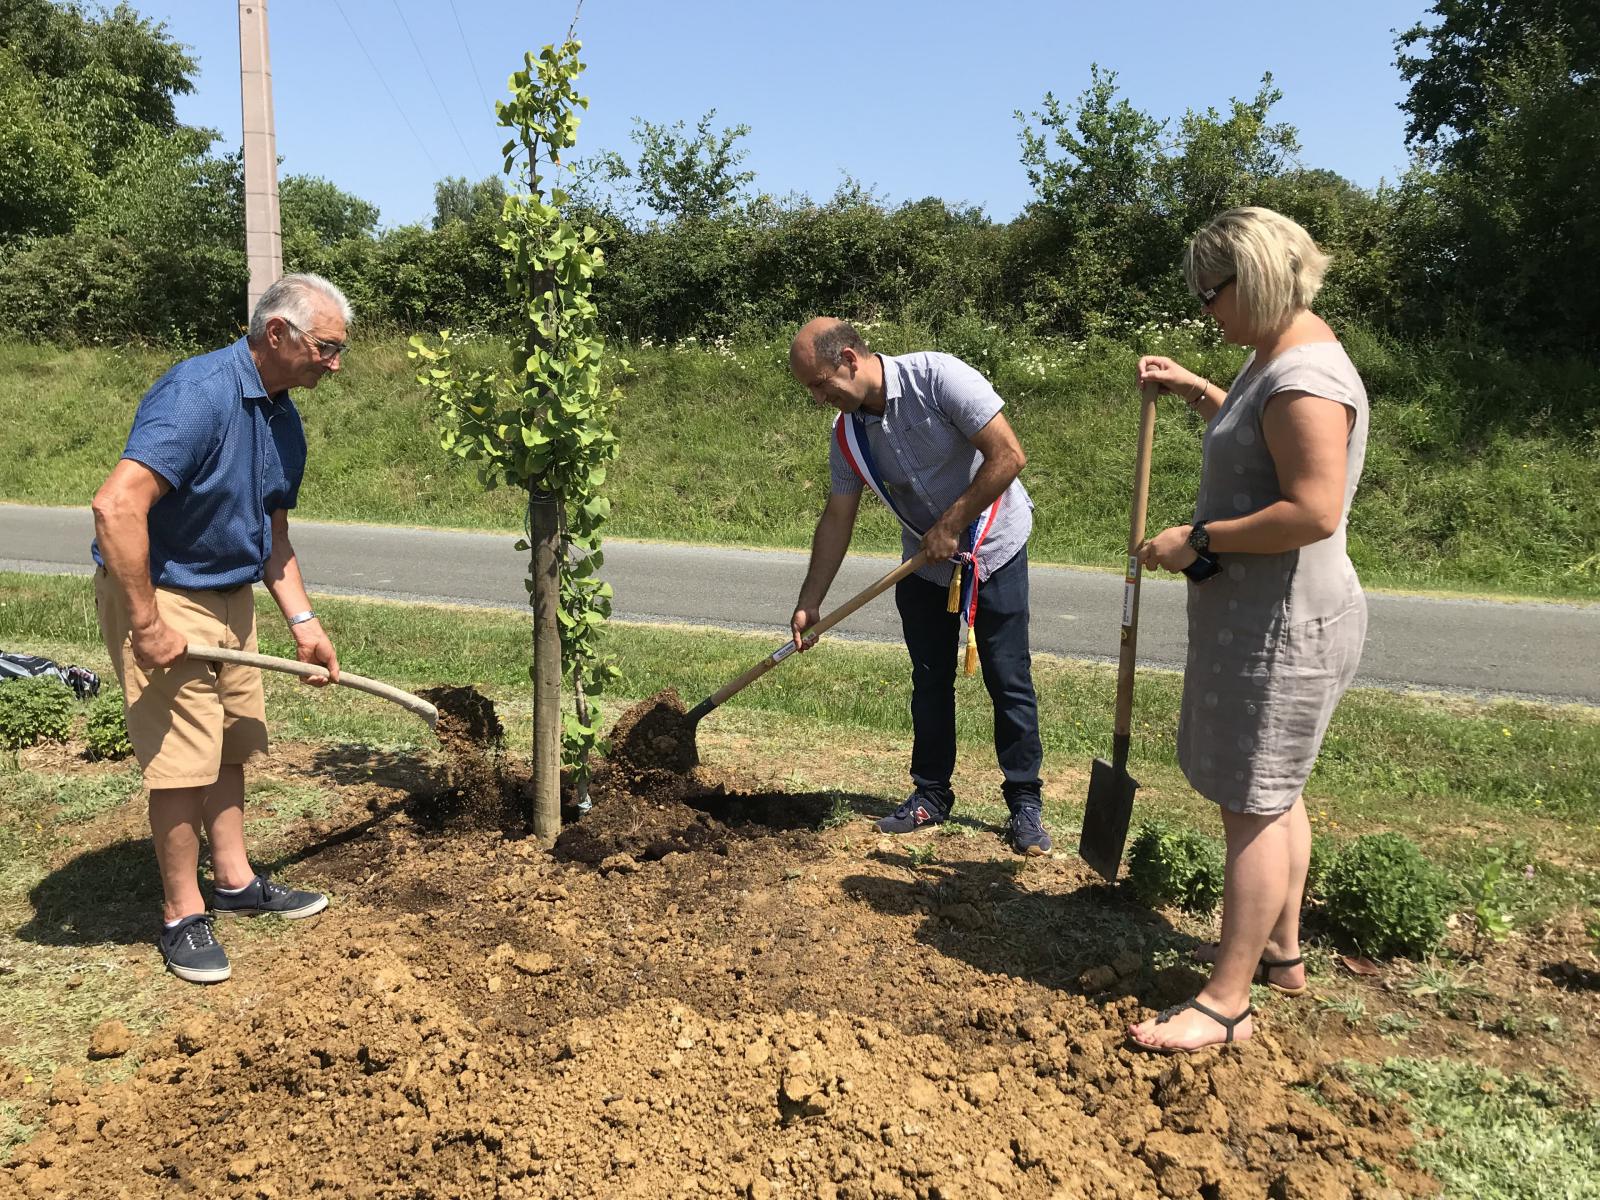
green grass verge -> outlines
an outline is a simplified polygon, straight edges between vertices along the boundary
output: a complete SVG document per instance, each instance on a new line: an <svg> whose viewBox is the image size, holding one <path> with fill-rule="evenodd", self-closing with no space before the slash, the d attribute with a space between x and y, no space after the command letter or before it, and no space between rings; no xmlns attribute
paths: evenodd
<svg viewBox="0 0 1600 1200"><path fill-rule="evenodd" d="M1577 863L1600 861L1600 713L1591 708L1423 697L1357 689L1342 703L1307 791L1315 828L1338 839L1372 828L1397 828L1465 870L1474 869L1492 845L1523 843L1517 854L1540 856L1535 892L1581 893L1591 877ZM515 612L376 603L326 596L317 604L349 668L412 689L438 683L475 684L500 701L513 747L528 744L527 618ZM772 737L776 755L786 728L819 750L815 761L795 761L811 785L828 788L826 744L910 745L906 658L899 647L826 640L734 698L710 722L743 721L755 738ZM617 699L601 698L615 717L620 703L672 685L693 703L771 651L778 637L616 623L606 626L605 643L622 670ZM1035 662L1048 776L1062 780L1048 800L1065 815L1082 800L1081 775L1110 748L1115 678L1110 666L1041 657ZM88 579L0 574L0 642L106 670ZM266 677L274 726L280 737L368 744L378 752L418 749L431 741L425 727L398 709L352 692L315 692L284 676ZM1139 675L1132 731L1132 759L1144 801L1210 820L1210 807L1190 794L1175 763L1174 734L1182 680L1175 673L1148 671ZM958 736L964 756L986 766L993 714L979 678L959 682ZM290 642L269 599L259 592L263 651L289 655Z"/></svg>
<svg viewBox="0 0 1600 1200"><path fill-rule="evenodd" d="M1341 1070L1362 1090L1387 1103L1399 1099L1409 1107L1419 1141L1414 1158L1441 1183L1444 1200L1590 1200L1600 1196L1600 1105L1578 1102L1572 1087L1558 1076L1541 1079L1519 1074L1509 1078L1496 1071L1457 1061L1392 1058L1377 1066L1347 1062Z"/></svg>
<svg viewBox="0 0 1600 1200"><path fill-rule="evenodd" d="M1346 340L1373 395L1373 422L1366 470L1351 522L1351 553L1369 585L1584 598L1600 596L1600 429L1549 412L1549 396L1579 394L1594 381L1561 365L1470 361L1441 349L1405 350L1355 329ZM779 337L712 345L629 346L617 419L623 450L608 479L614 536L798 548L806 546L828 487L826 449L829 414L815 410L787 373L785 340ZM1124 548L1138 406L1130 381L1138 352L1168 352L1218 380L1230 379L1242 356L1195 327L1144 330L1136 343L1031 339L957 321L938 342L916 329L869 326L874 344L889 352L933 346L959 353L992 377L1031 458L1024 479L1036 502L1033 560L1119 567ZM300 399L311 452L299 515L310 518L505 530L522 526L519 493L482 491L470 466L443 455L401 338L359 345L345 370ZM0 499L48 504L84 505L119 454L139 398L178 354L161 350L60 349L9 342L0 347ZM1175 403L1163 409L1154 450L1150 514L1152 528L1188 519L1199 463L1199 424ZM897 528L879 505L865 505L856 547L886 551L897 546ZM468 337L463 360L493 362L502 354L494 339Z"/></svg>

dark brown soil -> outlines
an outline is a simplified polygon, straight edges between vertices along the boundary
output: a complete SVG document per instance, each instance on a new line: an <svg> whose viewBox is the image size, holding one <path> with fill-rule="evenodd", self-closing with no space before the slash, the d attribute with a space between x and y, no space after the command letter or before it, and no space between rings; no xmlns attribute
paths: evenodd
<svg viewBox="0 0 1600 1200"><path fill-rule="evenodd" d="M610 736L612 763L635 774L660 770L684 775L699 763L694 725L687 720L684 704L675 689L668 688L633 706L619 718Z"/></svg>
<svg viewBox="0 0 1600 1200"><path fill-rule="evenodd" d="M435 790L412 796L413 812L422 823L438 827L453 825L489 829L508 829L522 822L521 781L507 776L503 753L504 731L493 702L473 687L439 686L418 693L438 708L437 735L445 752L446 769L444 783Z"/></svg>

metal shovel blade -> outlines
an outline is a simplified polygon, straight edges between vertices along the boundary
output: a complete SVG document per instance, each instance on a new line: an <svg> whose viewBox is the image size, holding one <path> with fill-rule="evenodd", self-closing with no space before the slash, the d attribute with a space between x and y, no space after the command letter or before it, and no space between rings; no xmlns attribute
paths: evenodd
<svg viewBox="0 0 1600 1200"><path fill-rule="evenodd" d="M1080 856L1108 882L1114 882L1118 873L1131 819L1135 793L1140 785L1125 770L1097 757L1093 762L1079 849Z"/></svg>

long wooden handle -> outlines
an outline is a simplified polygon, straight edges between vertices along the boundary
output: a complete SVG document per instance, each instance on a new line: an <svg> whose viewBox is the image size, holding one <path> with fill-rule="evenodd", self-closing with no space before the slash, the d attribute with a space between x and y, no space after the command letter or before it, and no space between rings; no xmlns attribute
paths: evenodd
<svg viewBox="0 0 1600 1200"><path fill-rule="evenodd" d="M1142 571L1138 550L1144 540L1156 411L1159 388L1154 382L1142 385L1142 405L1140 429L1135 468L1121 629L1114 730L1114 757L1125 758L1131 726L1138 612Z"/></svg>
<svg viewBox="0 0 1600 1200"><path fill-rule="evenodd" d="M919 554L904 561L892 571L822 618L805 632L806 638L815 639L925 564L925 555ZM738 677L726 684L689 713L687 717L696 722L780 663L796 650L792 639Z"/></svg>
<svg viewBox="0 0 1600 1200"><path fill-rule="evenodd" d="M327 676L327 671L322 666L266 655L219 647L190 644L187 648L187 656L192 659L241 665L295 675L305 678ZM432 727L436 727L438 714L435 706L419 697L385 683L341 670L337 683L342 686L375 695L397 704L425 720Z"/></svg>

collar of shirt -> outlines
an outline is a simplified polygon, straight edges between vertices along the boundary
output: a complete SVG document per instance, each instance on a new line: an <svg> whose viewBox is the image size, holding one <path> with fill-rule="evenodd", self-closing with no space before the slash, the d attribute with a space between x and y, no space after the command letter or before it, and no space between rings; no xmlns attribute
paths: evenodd
<svg viewBox="0 0 1600 1200"><path fill-rule="evenodd" d="M241 337L232 348L234 356L233 364L242 399L264 401L270 407L279 406L289 396L286 390L273 395L268 394L261 379L258 368L250 349L247 337Z"/></svg>
<svg viewBox="0 0 1600 1200"><path fill-rule="evenodd" d="M882 355L877 354L882 368L884 387L886 411L889 403L900 399L903 394L903 383L899 366Z"/></svg>

